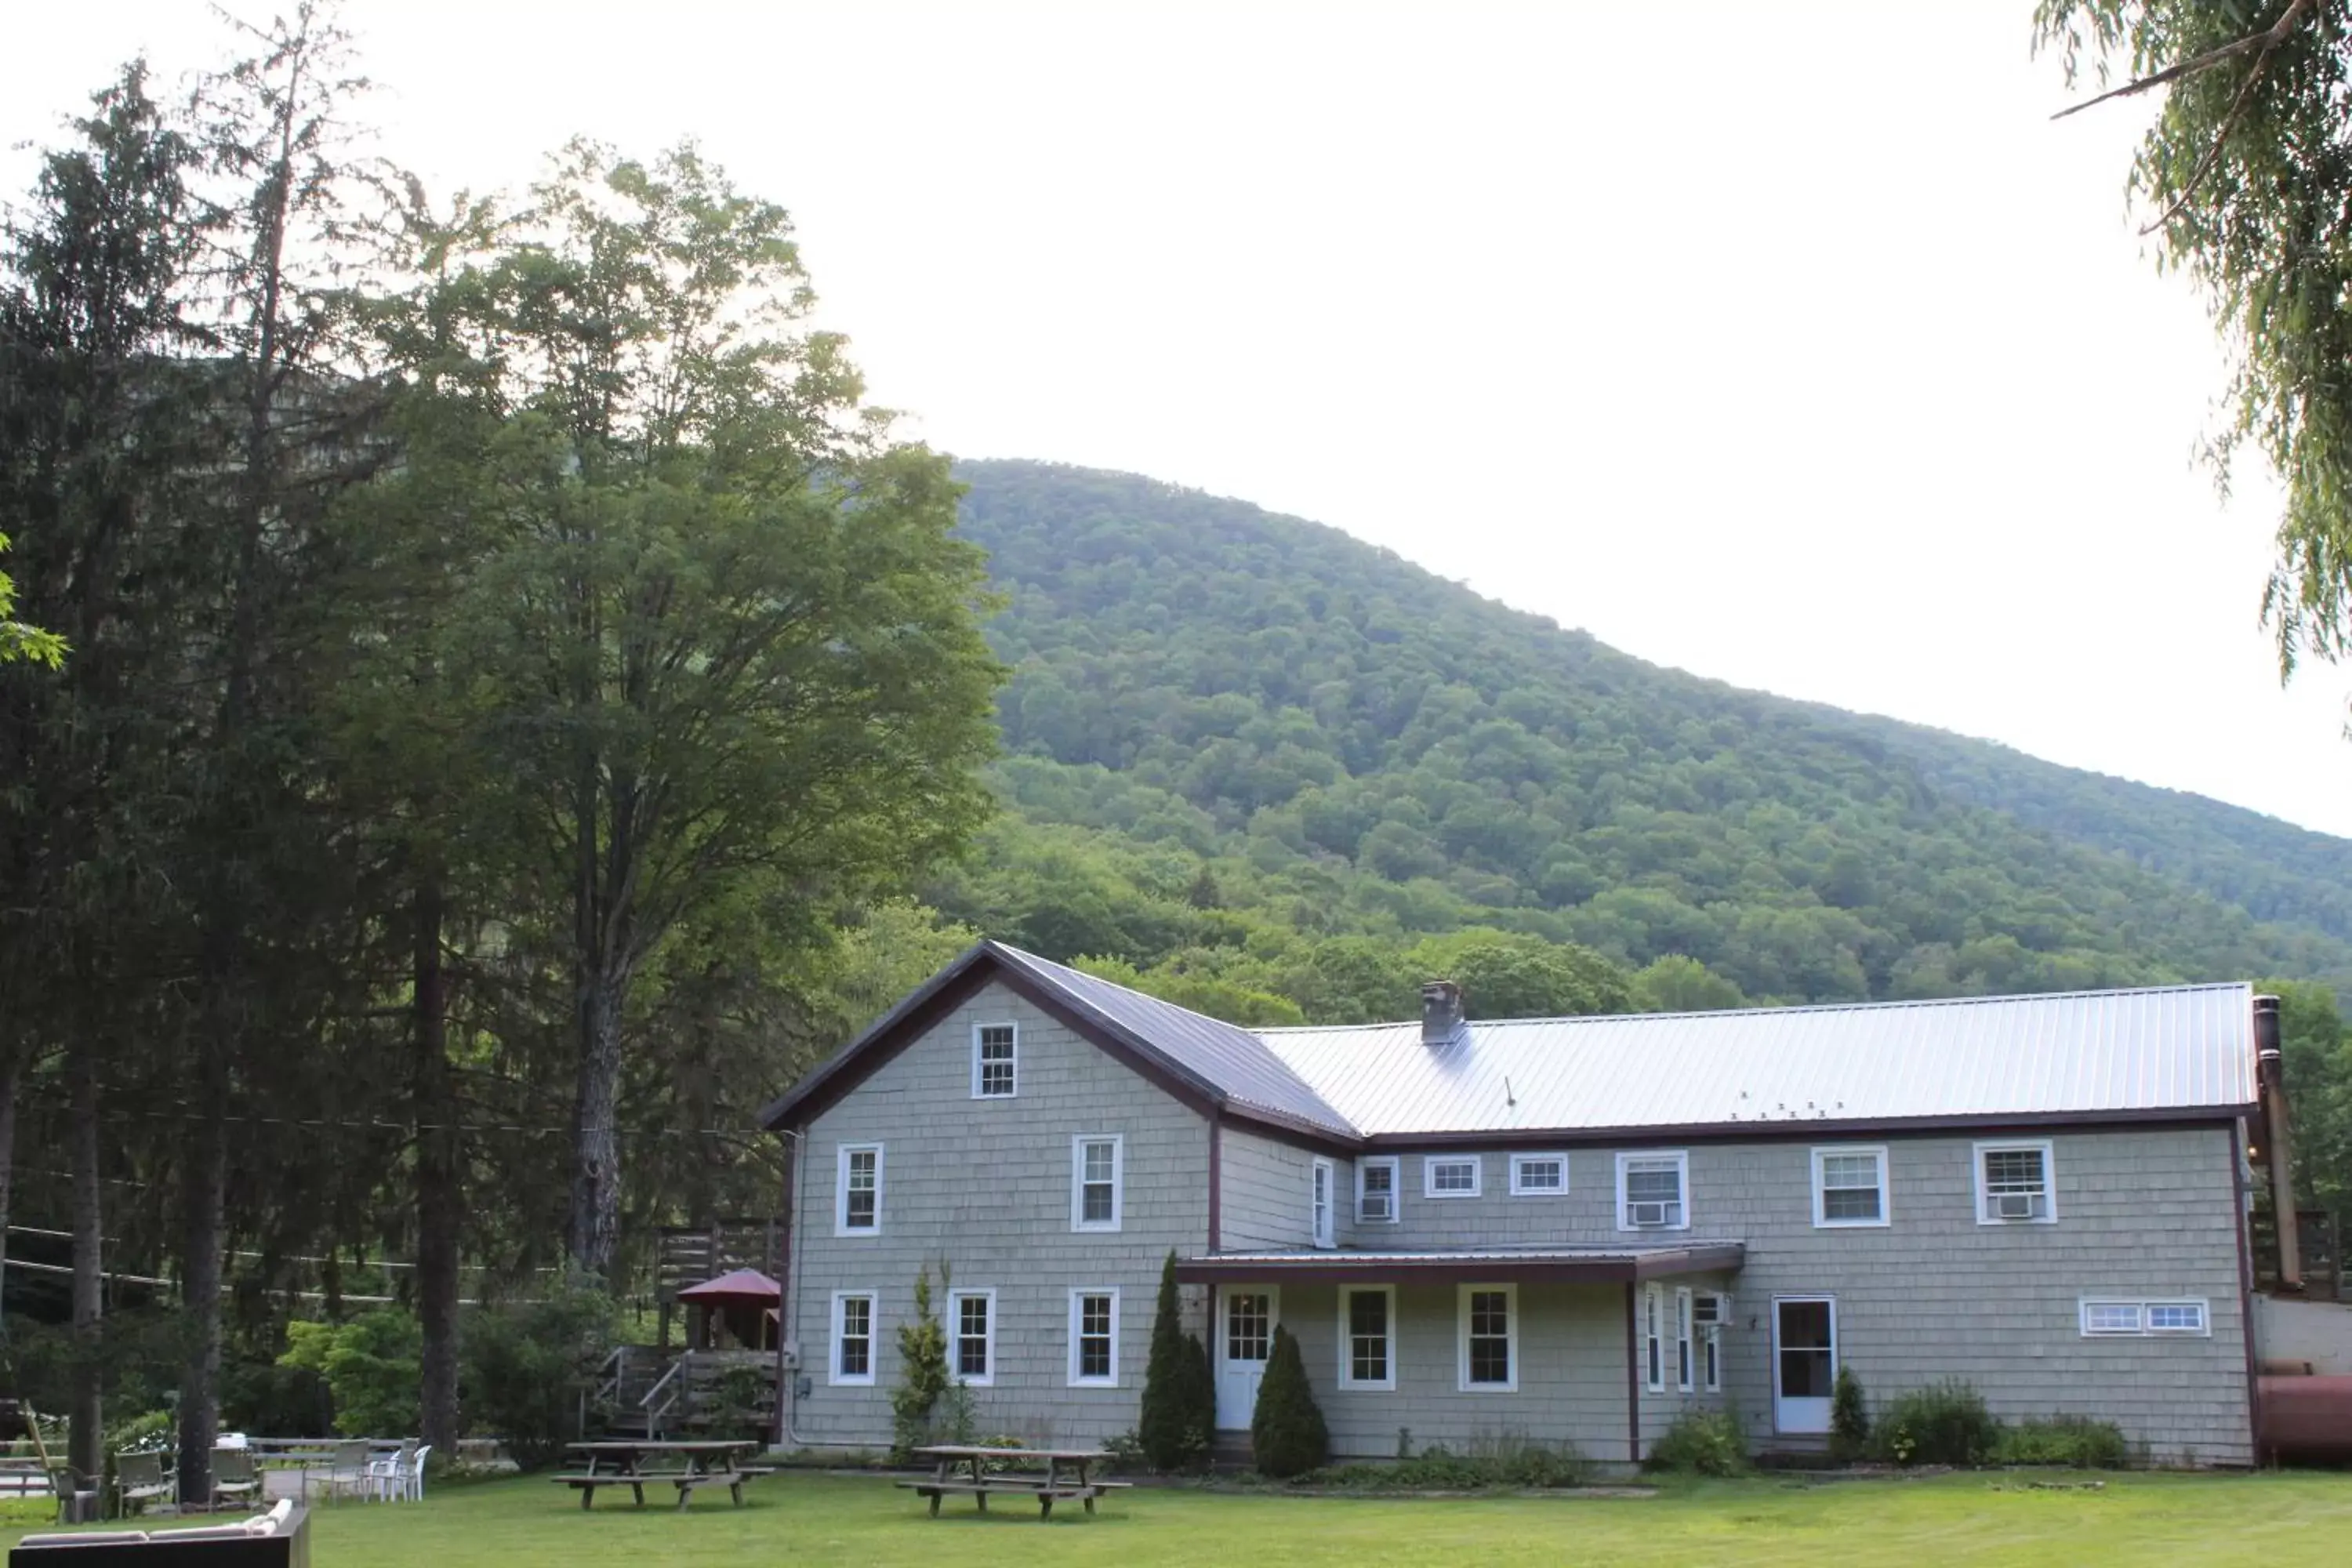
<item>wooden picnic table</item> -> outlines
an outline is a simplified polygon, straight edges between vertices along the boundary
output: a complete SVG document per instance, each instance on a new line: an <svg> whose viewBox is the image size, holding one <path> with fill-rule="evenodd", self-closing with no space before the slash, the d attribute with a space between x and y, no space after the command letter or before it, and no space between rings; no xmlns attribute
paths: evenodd
<svg viewBox="0 0 2352 1568"><path fill-rule="evenodd" d="M751 1440L607 1439L568 1444L569 1452L586 1456L583 1467L551 1479L579 1490L583 1510L589 1509L599 1486L628 1486L637 1507L643 1507L645 1484L665 1481L678 1488L677 1508L686 1509L697 1486L726 1485L736 1506L741 1506L743 1481L769 1471L742 1463L742 1455L759 1450L760 1443Z"/></svg>
<svg viewBox="0 0 2352 1568"><path fill-rule="evenodd" d="M1130 1483L1092 1479L1089 1468L1110 1457L1099 1449L1017 1448L945 1445L914 1448L915 1455L932 1459L937 1467L931 1479L899 1480L897 1485L929 1499L930 1514L937 1517L943 1495L971 1494L980 1511L985 1512L990 1494L1034 1497L1040 1505L1041 1518L1049 1518L1055 1500L1079 1500L1089 1515L1095 1511L1095 1498L1110 1489L1125 1487ZM1032 1470L988 1472L986 1467L992 1463L1033 1466L1044 1462L1043 1475ZM961 1479L958 1470L969 1467L970 1479Z"/></svg>

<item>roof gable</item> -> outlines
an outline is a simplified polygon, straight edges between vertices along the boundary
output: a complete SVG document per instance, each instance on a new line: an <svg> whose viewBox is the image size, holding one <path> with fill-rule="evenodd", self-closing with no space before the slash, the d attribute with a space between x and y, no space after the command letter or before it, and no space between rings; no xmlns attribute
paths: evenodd
<svg viewBox="0 0 2352 1568"><path fill-rule="evenodd" d="M1094 1044L1203 1113L1220 1111L1328 1141L1353 1143L1359 1133L1249 1031L1152 998L990 940L972 946L760 1112L761 1124L771 1130L804 1123L848 1092L991 979L999 979Z"/></svg>

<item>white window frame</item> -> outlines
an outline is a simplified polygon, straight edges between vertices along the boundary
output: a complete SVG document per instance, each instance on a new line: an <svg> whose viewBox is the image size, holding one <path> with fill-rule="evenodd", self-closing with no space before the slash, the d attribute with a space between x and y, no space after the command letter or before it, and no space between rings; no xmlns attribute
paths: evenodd
<svg viewBox="0 0 2352 1568"><path fill-rule="evenodd" d="M877 1292L870 1289L847 1289L832 1292L828 1352L828 1386L872 1386L876 1382L880 1340ZM847 1374L842 1371L845 1301L857 1299L866 1302L866 1371L862 1374Z"/></svg>
<svg viewBox="0 0 2352 1568"><path fill-rule="evenodd" d="M1483 1194L1483 1155L1478 1153L1424 1154L1424 1197L1433 1200L1455 1200L1478 1198ZM1435 1185L1438 1166L1468 1163L1472 1173L1472 1185L1466 1190L1454 1189L1440 1190Z"/></svg>
<svg viewBox="0 0 2352 1568"><path fill-rule="evenodd" d="M1697 1379L1696 1353L1697 1346L1694 1322L1694 1292L1688 1288L1677 1288L1675 1293L1676 1357L1676 1384L1678 1392L1687 1394L1695 1392Z"/></svg>
<svg viewBox="0 0 2352 1568"><path fill-rule="evenodd" d="M1019 1026L1016 1020L992 1020L973 1023L971 1036L971 1097L975 1100L1005 1100L1017 1098L1019 1091ZM1002 1093L984 1092L982 1085L983 1081L982 1046L984 1032L992 1029L1007 1029L1012 1032L1013 1043L1012 1068L1013 1087Z"/></svg>
<svg viewBox="0 0 2352 1568"><path fill-rule="evenodd" d="M2058 1223L2057 1188L2053 1141L2046 1139L1979 1141L1971 1145L1971 1185L1979 1226L2047 1225ZM1989 1193L1985 1173L1985 1159L1990 1152L2037 1150L2042 1157L2044 1214L2027 1219L2003 1219L1993 1212L1992 1195Z"/></svg>
<svg viewBox="0 0 2352 1568"><path fill-rule="evenodd" d="M1459 1392L1475 1394L1512 1394L1517 1391L1521 1369L1521 1323L1516 1283L1463 1283L1457 1289L1457 1384ZM1507 1328L1506 1337L1509 1378L1502 1383L1473 1383L1470 1377L1471 1304L1474 1294L1498 1292L1506 1295Z"/></svg>
<svg viewBox="0 0 2352 1568"><path fill-rule="evenodd" d="M1067 1385L1071 1387L1118 1387L1119 1380L1119 1344L1121 1316L1119 1291L1117 1286L1083 1286L1070 1289L1067 1324ZM1109 1373L1106 1376L1086 1376L1081 1374L1081 1317L1084 1300L1090 1297L1108 1297Z"/></svg>
<svg viewBox="0 0 2352 1568"><path fill-rule="evenodd" d="M1721 1392L1721 1331L1729 1317L1730 1298L1721 1292L1702 1291L1694 1300L1694 1310L1699 1301L1709 1304L1709 1317L1697 1324L1703 1392L1712 1394Z"/></svg>
<svg viewBox="0 0 2352 1568"><path fill-rule="evenodd" d="M1620 1232L1683 1231L1690 1229L1692 1208L1688 1150L1620 1151L1615 1156L1616 1227ZM1655 1226L1638 1226L1632 1224L1627 1195L1627 1178L1631 1161L1655 1162L1672 1160L1677 1164L1680 1215L1675 1223Z"/></svg>
<svg viewBox="0 0 2352 1568"><path fill-rule="evenodd" d="M1123 1135L1112 1133L1087 1133L1074 1135L1072 1142L1073 1161L1070 1205L1071 1231L1081 1233L1116 1233L1123 1228ZM1111 1216L1108 1221L1089 1221L1085 1217L1086 1152L1088 1145L1107 1142L1112 1146Z"/></svg>
<svg viewBox="0 0 2352 1568"><path fill-rule="evenodd" d="M947 1292L948 1316L949 1366L951 1381L971 1387L992 1387L996 1370L997 1295L995 1289L959 1289ZM980 1300L986 1303L986 1322L982 1346L986 1371L979 1375L967 1375L961 1371L962 1342L961 1304L968 1300Z"/></svg>
<svg viewBox="0 0 2352 1568"><path fill-rule="evenodd" d="M835 1234L837 1238L867 1238L880 1236L884 1230L885 1145L879 1142L845 1142L837 1145ZM850 1167L853 1154L867 1152L874 1154L874 1187L873 1225L854 1227L848 1223Z"/></svg>
<svg viewBox="0 0 2352 1568"><path fill-rule="evenodd" d="M1396 1314L1396 1290L1394 1286L1342 1284L1338 1289L1338 1386L1347 1390L1392 1392L1396 1387L1398 1327ZM1385 1363L1388 1376L1379 1380L1359 1380L1353 1376L1351 1299L1362 1294L1377 1294L1385 1298Z"/></svg>
<svg viewBox="0 0 2352 1568"><path fill-rule="evenodd" d="M1832 1145L1813 1147L1811 1152L1812 1220L1814 1228L1860 1228L1886 1227L1891 1225L1891 1161L1887 1145ZM1831 1157L1850 1158L1870 1156L1875 1161L1878 1215L1874 1218L1832 1218L1826 1213L1825 1163Z"/></svg>
<svg viewBox="0 0 2352 1568"><path fill-rule="evenodd" d="M1645 1287L1643 1301L1643 1386L1649 1393L1663 1394L1666 1388L1664 1288L1654 1282Z"/></svg>
<svg viewBox="0 0 2352 1568"><path fill-rule="evenodd" d="M1402 1190L1401 1161L1395 1156L1363 1157L1355 1163L1356 1224L1400 1224ZM1390 1212L1385 1217L1369 1217L1365 1211L1365 1173L1372 1168L1384 1168L1389 1173L1388 1205Z"/></svg>
<svg viewBox="0 0 2352 1568"><path fill-rule="evenodd" d="M1310 1226L1312 1244L1316 1248L1328 1249L1336 1247L1336 1215L1337 1194L1336 1164L1331 1159L1314 1157L1310 1166Z"/></svg>
<svg viewBox="0 0 2352 1568"><path fill-rule="evenodd" d="M1569 1157L1566 1152L1514 1152L1510 1156L1510 1194L1514 1196L1565 1196L1570 1190ZM1527 1164L1540 1162L1558 1162L1560 1179L1558 1186L1528 1186L1523 1181L1523 1168Z"/></svg>
<svg viewBox="0 0 2352 1568"><path fill-rule="evenodd" d="M2078 1330L2082 1338L2210 1338L2211 1318L2209 1300L2182 1298L2139 1299L2116 1296L2083 1297L2078 1302ZM2153 1326L2152 1310L2161 1308L2193 1308L2198 1315L2199 1326L2188 1329ZM2133 1321L2129 1327L2093 1327L2091 1319L2094 1310L2127 1310Z"/></svg>

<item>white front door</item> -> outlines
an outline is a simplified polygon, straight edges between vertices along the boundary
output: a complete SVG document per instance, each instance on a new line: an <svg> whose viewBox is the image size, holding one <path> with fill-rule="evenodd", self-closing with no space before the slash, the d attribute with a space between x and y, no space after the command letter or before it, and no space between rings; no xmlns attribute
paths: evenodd
<svg viewBox="0 0 2352 1568"><path fill-rule="evenodd" d="M1257 1394L1270 1353L1272 1331L1277 1320L1278 1292L1274 1287L1225 1287L1222 1289L1216 1336L1216 1426L1221 1429L1246 1429L1251 1426Z"/></svg>
<svg viewBox="0 0 2352 1568"><path fill-rule="evenodd" d="M1826 1298L1780 1298L1773 1302L1773 1347L1775 1430L1784 1434L1822 1434L1830 1431L1832 1395L1837 1367L1835 1300Z"/></svg>

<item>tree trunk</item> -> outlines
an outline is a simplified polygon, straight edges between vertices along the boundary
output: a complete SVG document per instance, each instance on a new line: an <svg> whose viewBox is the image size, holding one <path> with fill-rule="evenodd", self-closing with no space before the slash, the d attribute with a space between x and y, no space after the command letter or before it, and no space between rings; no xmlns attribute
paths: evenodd
<svg viewBox="0 0 2352 1568"><path fill-rule="evenodd" d="M571 1205L570 1253L574 1265L585 1274L608 1285L618 1243L619 1208L619 1158L617 1131L617 1093L621 1065L621 1015L623 986L617 978L592 972L583 977L579 1005L581 1058L575 1110L575 1154Z"/></svg>
<svg viewBox="0 0 2352 1568"><path fill-rule="evenodd" d="M437 878L427 876L415 893L414 1027L411 1093L418 1129L415 1173L417 1305L423 1335L419 1438L445 1457L454 1458L459 1430L459 1230L462 1221L460 1152L454 1084L446 1048L446 975L442 960L443 895Z"/></svg>
<svg viewBox="0 0 2352 1568"><path fill-rule="evenodd" d="M205 1506L211 1500L211 1458L218 1429L217 1389L221 1353L221 1304L225 1253L225 1214L227 1163L226 1060L222 1041L207 1039L199 1070L203 1077L184 1182L182 1284L186 1353L181 1379L178 1428L178 1492L185 1506Z"/></svg>
<svg viewBox="0 0 2352 1568"><path fill-rule="evenodd" d="M100 1119L95 1043L84 1033L73 1043L71 1062L72 1314L73 1346L68 1459L79 1485L97 1489L102 1481L100 1381L102 1367L102 1209L99 1163Z"/></svg>
<svg viewBox="0 0 2352 1568"><path fill-rule="evenodd" d="M5 1305L7 1234L11 1215L14 1146L16 1115L16 1095L21 1069L12 1064L0 1077L0 1325L5 1325ZM5 1327L0 1327L0 1341L5 1341Z"/></svg>

